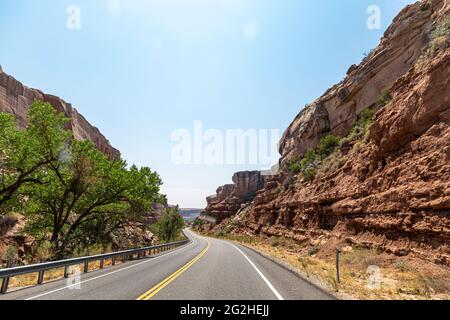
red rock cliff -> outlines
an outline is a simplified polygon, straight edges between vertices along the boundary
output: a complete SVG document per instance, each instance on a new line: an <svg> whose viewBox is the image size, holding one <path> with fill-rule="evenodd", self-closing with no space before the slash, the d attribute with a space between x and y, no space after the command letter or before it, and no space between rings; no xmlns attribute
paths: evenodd
<svg viewBox="0 0 450 320"><path fill-rule="evenodd" d="M372 51L358 66L354 65L350 67L344 80L331 88L314 102L302 110L285 132L280 142L279 147L282 158L281 162L285 163L295 156L303 155L308 148L315 147L322 135L331 131L334 134L343 136L347 135L358 115L362 109L375 103L379 98L382 91L390 88L395 81L409 70L416 62L428 40L428 34L433 25L434 15L443 8L445 0L437 0L433 1L424 1L405 7L395 19L384 35L379 46Z"/></svg>
<svg viewBox="0 0 450 320"><path fill-rule="evenodd" d="M424 0L405 8L387 31L380 45L360 65L351 68L346 79L300 113L288 129L281 141L282 165L279 173L266 179L264 187L257 191L256 196L248 205L235 211L235 215L215 226L215 230L230 230L235 233L260 234L268 236L285 236L314 246L337 242L362 245L398 255L410 255L450 266L450 46L449 19L450 3L442 0ZM352 139L337 150L333 156L317 163L317 174L311 181L293 173L284 165L295 157L301 157L307 148L314 148L323 134L330 132L343 136L349 133L352 123L364 107L373 105L384 89L389 89L391 100L377 112L367 138ZM431 44L430 33L446 21L445 34Z"/></svg>
<svg viewBox="0 0 450 320"><path fill-rule="evenodd" d="M90 140L96 145L98 149L106 154L111 158L117 159L120 158L120 152L111 146L109 142L97 128L93 126L74 108L68 103L58 97L41 92L40 90L28 88L11 76L3 72L0 67L0 112L7 112L15 115L18 121L20 127L24 128L27 124L27 110L34 100L40 100L52 104L58 111L62 112L70 119L69 128L74 134L75 139L82 140Z"/></svg>
<svg viewBox="0 0 450 320"><path fill-rule="evenodd" d="M265 180L265 177L258 171L246 171L234 174L233 179L233 184L229 184L222 186L217 189L216 195L207 198L207 207L202 213L201 218L205 218L206 221L211 221L211 217L216 223L218 223L235 214L240 209L242 205L252 200L255 196L257 191L263 188Z"/></svg>

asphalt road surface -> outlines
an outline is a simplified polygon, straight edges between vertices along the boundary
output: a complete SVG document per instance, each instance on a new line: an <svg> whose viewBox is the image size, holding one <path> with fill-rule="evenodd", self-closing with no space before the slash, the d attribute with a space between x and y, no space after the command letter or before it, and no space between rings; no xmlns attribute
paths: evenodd
<svg viewBox="0 0 450 320"><path fill-rule="evenodd" d="M168 252L81 275L78 283L73 278L54 281L43 285L10 292L0 296L0 300L134 300L274 300L327 300L333 297L284 268L249 249L226 241L202 237L186 229L186 234L192 240L190 244Z"/></svg>

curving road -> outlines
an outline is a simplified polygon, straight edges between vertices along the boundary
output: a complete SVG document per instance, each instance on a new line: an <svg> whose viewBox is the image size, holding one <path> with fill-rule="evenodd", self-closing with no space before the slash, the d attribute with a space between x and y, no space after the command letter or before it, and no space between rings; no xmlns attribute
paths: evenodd
<svg viewBox="0 0 450 320"><path fill-rule="evenodd" d="M73 279L69 279L69 284L65 279L13 292L0 296L0 300L105 300L269 300L318 300L333 299L333 297L284 268L249 249L226 241L202 237L186 229L186 234L192 240L190 244L173 251L81 275L79 286L73 285Z"/></svg>

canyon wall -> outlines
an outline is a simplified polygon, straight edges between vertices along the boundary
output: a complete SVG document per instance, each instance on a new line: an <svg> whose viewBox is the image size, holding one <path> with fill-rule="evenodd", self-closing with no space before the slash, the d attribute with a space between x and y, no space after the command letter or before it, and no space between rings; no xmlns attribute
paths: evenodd
<svg viewBox="0 0 450 320"><path fill-rule="evenodd" d="M248 203L235 205L231 196L222 191L217 197L230 208L225 215L214 211L217 202L209 201L206 211L212 216L229 216L212 224L209 219L207 229L243 234L287 237L311 246L360 245L396 255L410 255L436 263L450 265L450 37L450 4L443 0L424 0L403 9L386 32L379 46L358 66L352 66L343 82L333 87L299 114L286 131L280 143L281 162L279 173L265 178L264 185ZM344 137L348 135L354 122L365 107L376 105L385 90L389 90L389 99L376 114L366 136L346 139L330 158L316 161L317 174L311 180L292 172L287 165L295 158L301 158L308 148L315 148L323 135L330 133ZM430 43L432 31L444 23L446 35Z"/></svg>
<svg viewBox="0 0 450 320"><path fill-rule="evenodd" d="M330 132L334 134L343 136L347 135L359 113L363 108L373 105L377 101L384 90L388 90L397 79L408 71L416 62L428 40L428 34L433 25L436 12L443 10L444 0L435 1L424 1L405 7L394 20L392 24L385 33L379 46L372 51L358 66L354 65L350 67L344 80L328 90L320 97L301 111L285 132L279 144L279 148L283 164L289 161L296 156L303 156L306 150L316 146L321 136Z"/></svg>
<svg viewBox="0 0 450 320"><path fill-rule="evenodd" d="M93 126L74 108L71 105L60 98L52 95L46 94L39 90L29 88L21 83L11 76L7 74L0 68L0 112L4 112L14 114L20 127L24 128L27 124L27 111L34 100L38 100L47 102L54 106L56 110L65 114L70 120L68 127L73 133L75 139L80 140L88 140L94 143L98 149L113 159L120 159L120 152L111 146L109 142L99 130Z"/></svg>
<svg viewBox="0 0 450 320"><path fill-rule="evenodd" d="M233 184L228 184L218 188L216 194L207 198L207 207L201 214L200 219L207 222L219 223L233 215L240 209L242 205L252 200L255 196L257 191L263 188L265 180L265 177L258 171L245 171L241 172L235 173L233 177Z"/></svg>

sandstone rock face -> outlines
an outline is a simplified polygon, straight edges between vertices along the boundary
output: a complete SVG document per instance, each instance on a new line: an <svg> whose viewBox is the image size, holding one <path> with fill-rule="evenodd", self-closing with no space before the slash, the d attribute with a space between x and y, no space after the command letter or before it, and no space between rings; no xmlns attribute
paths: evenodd
<svg viewBox="0 0 450 320"><path fill-rule="evenodd" d="M422 72L411 71L394 84L392 101L378 112L371 130L371 139L364 147L350 154L343 168L319 176L312 184L296 180L288 191L282 186L285 177L281 174L266 181L265 187L259 191L246 213L244 218L237 222L238 227L234 232L290 237L299 241L326 241L332 238L341 240L348 244L358 244L398 255L410 255L450 266L450 65L450 48L430 62Z"/></svg>
<svg viewBox="0 0 450 320"><path fill-rule="evenodd" d="M347 142L336 155L339 166L322 167L313 181L308 182L281 167L278 174L267 177L264 184L250 204L238 210L237 214L215 226L215 230L230 230L237 234L257 234L288 237L313 246L340 242L343 247L357 244L400 256L407 255L449 266L450 262L450 46L438 50L419 68L414 67L414 61L428 42L424 40L434 25L450 14L450 3L437 0L419 2L404 9L388 30L380 45L360 66L351 68L346 79L304 110L293 122L279 145L285 161L291 157L300 155L306 148L314 146L323 132L331 131L338 134L346 134L349 124L363 106L372 105L384 88L389 87L391 100L376 113L368 138Z"/></svg>
<svg viewBox="0 0 450 320"><path fill-rule="evenodd" d="M349 132L360 111L366 107L373 105L379 98L382 91L389 89L396 80L403 75L414 65L428 40L427 35L437 14L444 8L445 0L436 0L432 1L423 1L406 7L395 19L384 35L379 46L365 58L359 66L351 66L344 80L330 89L313 103L307 106L296 118L284 133L279 145L280 152L282 156L281 163L285 163L298 155L303 156L307 149L317 145L321 136L326 133L331 132L336 135L346 136Z"/></svg>
<svg viewBox="0 0 450 320"><path fill-rule="evenodd" d="M255 197L257 191L264 187L265 178L260 171L246 171L234 174L233 179L233 184L229 184L222 186L217 189L216 195L207 198L207 207L201 215L200 219L208 223L218 223L231 216L237 213L243 204L247 203Z"/></svg>
<svg viewBox="0 0 450 320"><path fill-rule="evenodd" d="M63 112L70 120L68 127L73 133L75 139L92 141L97 147L101 151L113 159L120 159L120 152L111 146L109 142L96 127L93 126L67 102L55 96L47 94L35 89L28 88L11 76L5 73L0 68L0 112L7 112L15 115L20 127L24 128L27 124L27 110L34 100L38 100L50 103L60 112Z"/></svg>

